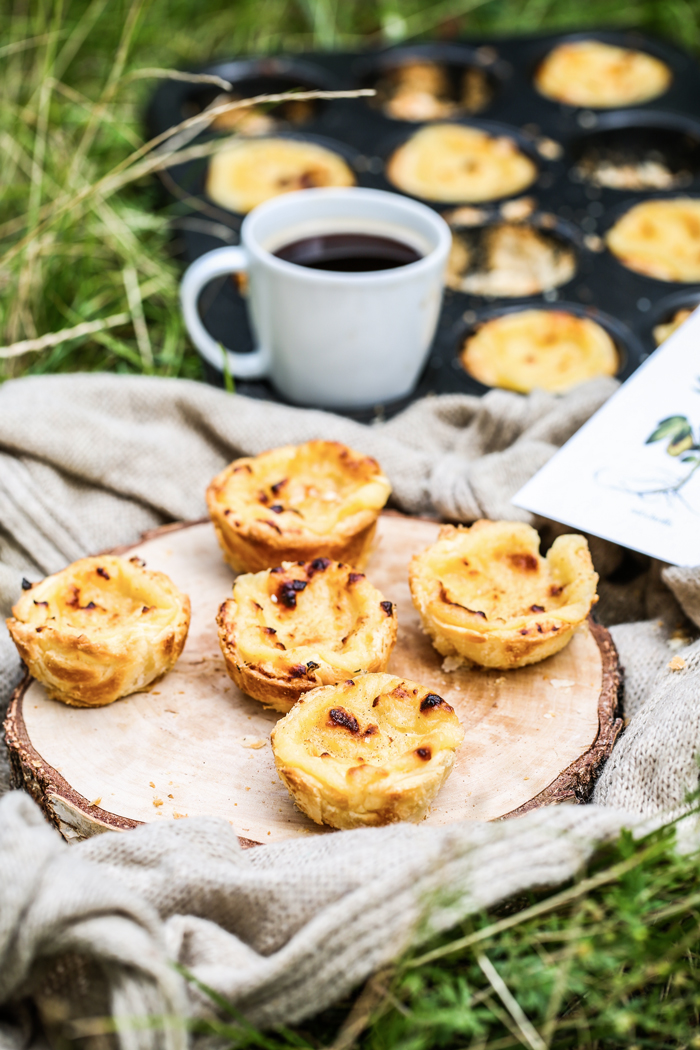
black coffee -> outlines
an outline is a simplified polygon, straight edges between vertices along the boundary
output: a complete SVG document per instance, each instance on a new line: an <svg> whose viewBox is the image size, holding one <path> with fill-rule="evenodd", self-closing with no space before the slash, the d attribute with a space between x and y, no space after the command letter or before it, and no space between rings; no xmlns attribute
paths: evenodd
<svg viewBox="0 0 700 1050"><path fill-rule="evenodd" d="M408 244L390 238L361 233L340 233L314 236L295 241L282 247L274 253L276 257L298 265L319 270L356 273L386 270L403 266L417 261L423 256Z"/></svg>

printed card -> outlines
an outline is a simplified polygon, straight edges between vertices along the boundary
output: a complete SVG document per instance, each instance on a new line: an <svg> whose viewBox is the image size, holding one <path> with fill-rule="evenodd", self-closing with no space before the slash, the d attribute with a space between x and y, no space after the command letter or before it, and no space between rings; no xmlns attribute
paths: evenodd
<svg viewBox="0 0 700 1050"><path fill-rule="evenodd" d="M631 377L514 497L513 504L578 530L596 535L678 566L700 565L700 312L699 308Z"/></svg>

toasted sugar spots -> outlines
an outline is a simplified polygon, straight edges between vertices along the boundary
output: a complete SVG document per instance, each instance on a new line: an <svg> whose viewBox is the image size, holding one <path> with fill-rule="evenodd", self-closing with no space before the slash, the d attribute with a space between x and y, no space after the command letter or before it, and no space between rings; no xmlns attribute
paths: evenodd
<svg viewBox="0 0 700 1050"><path fill-rule="evenodd" d="M317 822L339 827L385 824L398 819L421 819L453 763L455 749L464 735L454 711L437 707L427 715L420 710L421 701L430 694L425 688L387 674L368 674L350 686L346 684L314 690L274 727L272 737L275 760L280 776L302 810Z"/></svg>
<svg viewBox="0 0 700 1050"><path fill-rule="evenodd" d="M261 493L270 500L278 520L268 523L283 533L291 529L301 535L327 535L344 519L364 509L379 509L384 505L390 489L375 460L360 455L336 442L310 442L299 446L286 446L261 455L246 463L251 479L237 467L215 479L216 492L210 498L229 509L234 508L240 518L257 517Z"/></svg>

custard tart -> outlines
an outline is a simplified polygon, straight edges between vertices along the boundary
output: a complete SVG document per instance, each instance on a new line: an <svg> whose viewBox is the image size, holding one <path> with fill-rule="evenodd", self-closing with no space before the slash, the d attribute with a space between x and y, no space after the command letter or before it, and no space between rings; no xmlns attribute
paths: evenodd
<svg viewBox="0 0 700 1050"><path fill-rule="evenodd" d="M508 669L538 662L564 648L595 602L597 579L585 537L571 534L557 537L544 559L539 553L539 534L526 523L481 520L468 527L444 526L436 543L410 561L409 579L412 598L436 650L445 656L460 656L480 666Z"/></svg>
<svg viewBox="0 0 700 1050"><path fill-rule="evenodd" d="M519 193L531 184L537 176L537 168L534 162L522 152L512 138L505 136L494 136L474 127L453 123L441 123L425 127L416 132L391 155L386 171L388 180L401 191L426 200L448 203L474 203L493 200Z"/></svg>
<svg viewBox="0 0 700 1050"><path fill-rule="evenodd" d="M582 382L601 375L613 376L619 368L618 354L613 340L603 327L590 319L557 310L530 309L508 313L484 322L465 342L460 357L462 365L471 376L486 385L527 393L537 388L553 392L563 392Z"/></svg>
<svg viewBox="0 0 700 1050"><path fill-rule="evenodd" d="M146 570L138 558L127 559L111 555L84 558L27 589L12 610L14 616L6 621L12 638L31 675L45 686L49 697L77 707L100 707L144 688L173 667L185 646L190 620L190 599L178 590L165 574Z"/></svg>
<svg viewBox="0 0 700 1050"><path fill-rule="evenodd" d="M443 698L421 685L387 674L367 674L336 685L320 687L305 695L274 728L271 738L277 771L299 809L317 823L344 829L422 820L454 764L455 752L465 733L453 709Z"/></svg>
<svg viewBox="0 0 700 1050"><path fill-rule="evenodd" d="M658 97L669 88L672 78L671 71L665 63L645 52L611 45L595 40L583 40L559 45L550 52L539 66L534 79L535 86L539 93L549 98L572 106L598 108L612 108L637 105Z"/></svg>
<svg viewBox="0 0 700 1050"><path fill-rule="evenodd" d="M654 199L637 204L624 213L609 231L606 238L608 248L626 268L663 281L700 282L700 199L679 197L670 199Z"/></svg>
<svg viewBox="0 0 700 1050"><path fill-rule="evenodd" d="M285 561L310 561L319 556L361 568L366 562L376 527L377 518L391 491L389 482L374 459L359 453L338 442L318 440L295 446L291 445L234 461L212 481L207 491L207 505L226 560L236 572L256 572L281 565Z"/></svg>
<svg viewBox="0 0 700 1050"><path fill-rule="evenodd" d="M474 295L500 297L517 297L533 295L555 288L571 280L576 270L576 259L574 250L551 235L530 225L514 222L504 222L479 229L457 230L453 232L453 240L445 280L448 287Z"/></svg>
<svg viewBox="0 0 700 1050"><path fill-rule="evenodd" d="M378 86L378 95L384 113L391 118L409 121L425 121L445 118L454 115L458 108L456 104L450 97L450 83L446 70L439 64L429 61L414 61L399 66L388 72L384 80Z"/></svg>
<svg viewBox="0 0 700 1050"><path fill-rule="evenodd" d="M347 187L356 185L355 176L345 160L337 153L313 142L281 137L256 138L234 138L210 159L206 181L206 194L215 204L237 213L247 213L259 204L281 194L304 189L322 187Z"/></svg>
<svg viewBox="0 0 700 1050"><path fill-rule="evenodd" d="M308 563L286 563L275 569L239 576L234 585L232 598L222 604L217 619L220 644L229 676L243 692L279 711L288 712L300 697L318 686L333 684L357 674L385 671L396 640L397 626L395 607L363 575L348 566L319 557Z"/></svg>

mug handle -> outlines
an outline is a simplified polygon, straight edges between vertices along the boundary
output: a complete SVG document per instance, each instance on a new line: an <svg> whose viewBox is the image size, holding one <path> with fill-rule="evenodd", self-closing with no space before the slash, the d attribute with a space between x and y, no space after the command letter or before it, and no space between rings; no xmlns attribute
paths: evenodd
<svg viewBox="0 0 700 1050"><path fill-rule="evenodd" d="M198 309L198 300L204 286L216 277L248 271L248 258L244 248L237 246L226 246L206 253L192 263L185 272L180 286L180 302L186 326L193 343L209 363L218 370L222 371L222 351L226 353L231 374L241 379L253 379L266 377L269 368L268 355L261 347L249 353L238 353L224 347L208 333L201 320Z"/></svg>

